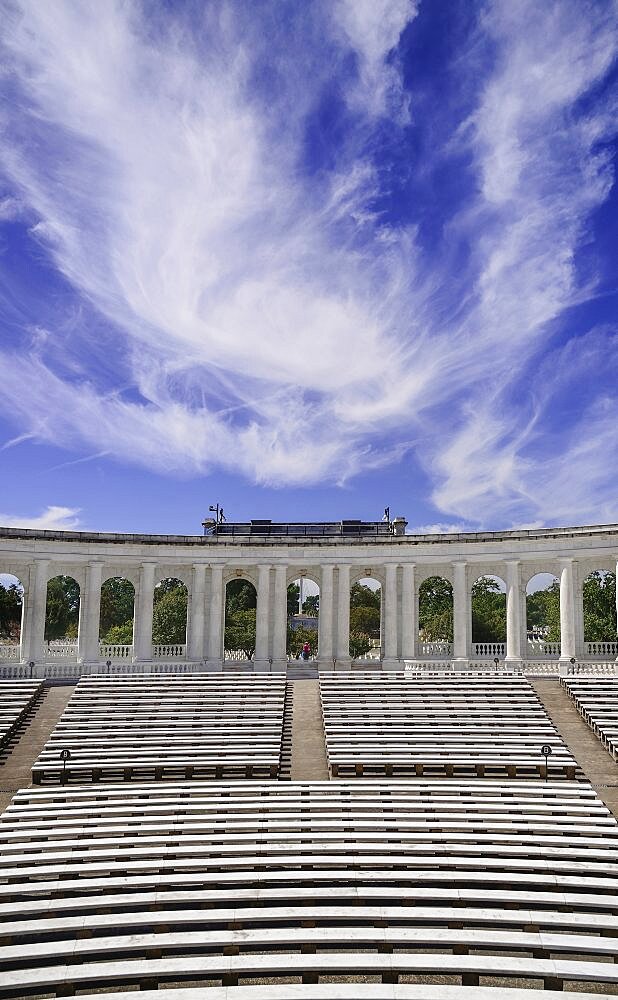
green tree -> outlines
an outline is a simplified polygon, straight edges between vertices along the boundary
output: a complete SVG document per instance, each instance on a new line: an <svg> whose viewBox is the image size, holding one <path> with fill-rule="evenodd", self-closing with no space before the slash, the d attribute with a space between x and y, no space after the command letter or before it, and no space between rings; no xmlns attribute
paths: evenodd
<svg viewBox="0 0 618 1000"><path fill-rule="evenodd" d="M227 585L226 592L226 616L235 614L240 611L255 610L257 605L257 594L254 586L249 582L241 578L231 580Z"/></svg>
<svg viewBox="0 0 618 1000"><path fill-rule="evenodd" d="M155 601L153 609L153 630L152 637L154 643L184 643L186 639L187 607L187 591L184 585L179 586L177 581L177 585L172 589L168 589Z"/></svg>
<svg viewBox="0 0 618 1000"><path fill-rule="evenodd" d="M10 584L7 588L0 583L0 636L4 638L18 638L20 633L22 606L22 589L16 584Z"/></svg>
<svg viewBox="0 0 618 1000"><path fill-rule="evenodd" d="M101 638L101 642L112 645L131 645L133 642L133 623L132 620L122 625L116 625L111 627L105 635Z"/></svg>
<svg viewBox="0 0 618 1000"><path fill-rule="evenodd" d="M560 641L560 589L558 581L554 580L549 586L526 596L527 630L535 627L544 630L544 637L547 641L554 642Z"/></svg>
<svg viewBox="0 0 618 1000"><path fill-rule="evenodd" d="M353 631L350 634L350 642L349 646L350 650L350 654L352 658L357 658L365 655L372 647L372 638L368 633Z"/></svg>
<svg viewBox="0 0 618 1000"><path fill-rule="evenodd" d="M482 576L473 583L471 594L472 620L472 642L506 642L506 596L495 579L487 576Z"/></svg>
<svg viewBox="0 0 618 1000"><path fill-rule="evenodd" d="M452 587L449 581L439 576L432 576L422 582L419 588L419 630L424 640L430 642L442 641L447 642L453 642L453 598Z"/></svg>
<svg viewBox="0 0 618 1000"><path fill-rule="evenodd" d="M319 593L314 595L309 595L303 603L302 609L305 614L316 616L319 616Z"/></svg>
<svg viewBox="0 0 618 1000"><path fill-rule="evenodd" d="M101 599L100 632L103 641L109 641L106 637L112 627L130 624L132 629L132 624L134 612L134 602L135 594L133 585L129 580L118 577L106 579L101 588Z"/></svg>
<svg viewBox="0 0 618 1000"><path fill-rule="evenodd" d="M57 576L48 581L45 621L45 639L49 640L65 638L76 638L78 630L80 593L80 587L73 578L66 576Z"/></svg>
<svg viewBox="0 0 618 1000"><path fill-rule="evenodd" d="M379 638L380 634L380 610L374 606L355 606L350 608L350 633L359 634L365 634L372 638Z"/></svg>
<svg viewBox="0 0 618 1000"><path fill-rule="evenodd" d="M242 650L247 659L251 659L255 651L256 631L256 609L250 609L240 610L226 616L225 633L225 649L229 651Z"/></svg>
<svg viewBox="0 0 618 1000"><path fill-rule="evenodd" d="M287 633L287 653L295 658L300 652L305 642L309 643L313 655L317 650L318 638L318 634L317 630L300 627L294 629L288 626Z"/></svg>
<svg viewBox="0 0 618 1000"><path fill-rule="evenodd" d="M584 634L585 642L615 640L617 636L616 617L616 576L612 572L594 571L583 581L583 604Z"/></svg>
<svg viewBox="0 0 618 1000"><path fill-rule="evenodd" d="M380 588L374 590L365 584L355 583L350 588L350 608L363 607L372 607L379 610L381 606L381 592Z"/></svg>
<svg viewBox="0 0 618 1000"><path fill-rule="evenodd" d="M287 617L290 617L298 612L298 607L300 591L299 585L295 583L291 583L287 589Z"/></svg>

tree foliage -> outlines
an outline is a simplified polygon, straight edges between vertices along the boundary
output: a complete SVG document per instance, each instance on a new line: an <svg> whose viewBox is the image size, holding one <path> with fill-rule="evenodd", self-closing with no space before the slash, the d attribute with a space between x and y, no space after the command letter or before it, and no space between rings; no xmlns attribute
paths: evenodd
<svg viewBox="0 0 618 1000"><path fill-rule="evenodd" d="M473 583L471 593L472 629L472 642L506 642L506 596L495 579L487 576L482 576Z"/></svg>
<svg viewBox="0 0 618 1000"><path fill-rule="evenodd" d="M526 605L527 627L528 631L535 629L540 632L545 640L551 642L560 642L560 589L558 581L554 580L547 588L526 595Z"/></svg>
<svg viewBox="0 0 618 1000"><path fill-rule="evenodd" d="M79 584L70 576L57 576L48 581L45 621L45 639L50 640L66 638L76 638L78 633L80 594Z"/></svg>
<svg viewBox="0 0 618 1000"><path fill-rule="evenodd" d="M308 642L311 648L311 653L316 654L318 643L318 630L301 627L294 629L288 626L287 633L287 653L296 658L301 651L304 644Z"/></svg>
<svg viewBox="0 0 618 1000"><path fill-rule="evenodd" d="M585 641L604 641L616 639L617 635L616 614L616 575L610 572L594 571L583 581L583 601L584 635Z"/></svg>
<svg viewBox="0 0 618 1000"><path fill-rule="evenodd" d="M350 633L350 654L352 658L357 658L365 655L372 647L372 638L369 634L362 632L356 631Z"/></svg>
<svg viewBox="0 0 618 1000"><path fill-rule="evenodd" d="M187 605L188 598L186 587L175 580L175 586L165 588L162 594L155 591L155 600L153 608L153 627L152 638L154 643L186 643Z"/></svg>
<svg viewBox="0 0 618 1000"><path fill-rule="evenodd" d="M353 634L366 634L371 639L375 639L380 637L380 610L374 606L356 606L350 608L350 632Z"/></svg>
<svg viewBox="0 0 618 1000"><path fill-rule="evenodd" d="M133 622L132 620L122 625L116 625L111 627L101 641L107 644L114 645L131 645L133 642Z"/></svg>
<svg viewBox="0 0 618 1000"><path fill-rule="evenodd" d="M351 586L350 593L350 605L351 609L359 607L371 607L376 608L379 612L381 605L381 592L380 588L374 590L365 584L355 583Z"/></svg>
<svg viewBox="0 0 618 1000"><path fill-rule="evenodd" d="M110 630L116 626L131 626L131 635L134 613L134 604L135 594L133 584L125 578L115 577L105 581L101 588L100 636L103 642L119 642L109 638Z"/></svg>
<svg viewBox="0 0 618 1000"><path fill-rule="evenodd" d="M287 589L287 616L288 618L298 612L300 589L299 585L295 583L291 583Z"/></svg>
<svg viewBox="0 0 618 1000"><path fill-rule="evenodd" d="M0 583L0 637L16 639L19 638L21 622L22 604L22 589L16 584L10 584L7 588Z"/></svg>
<svg viewBox="0 0 618 1000"><path fill-rule="evenodd" d="M440 576L432 576L423 581L419 588L419 631L424 641L433 642L441 641L446 642L453 642L453 595L451 583Z"/></svg>
<svg viewBox="0 0 618 1000"><path fill-rule="evenodd" d="M255 610L257 606L257 595L255 587L248 581L241 578L231 580L227 585L226 592L226 616L235 614L240 611Z"/></svg>
<svg viewBox="0 0 618 1000"><path fill-rule="evenodd" d="M226 650L231 651L242 650L247 659L251 659L255 651L256 633L256 611L253 607L236 611L226 616L224 644Z"/></svg>
<svg viewBox="0 0 618 1000"><path fill-rule="evenodd" d="M319 594L315 594L313 595L309 595L304 601L302 607L303 612L308 615L319 616Z"/></svg>

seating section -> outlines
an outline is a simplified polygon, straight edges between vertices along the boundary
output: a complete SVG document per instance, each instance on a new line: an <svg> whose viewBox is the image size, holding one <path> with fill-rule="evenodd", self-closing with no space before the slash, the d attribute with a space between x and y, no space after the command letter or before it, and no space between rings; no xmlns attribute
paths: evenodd
<svg viewBox="0 0 618 1000"><path fill-rule="evenodd" d="M43 688L43 682L35 680L0 680L0 749L8 743L13 732L40 694Z"/></svg>
<svg viewBox="0 0 618 1000"><path fill-rule="evenodd" d="M618 762L618 676L609 677L585 676L561 678L561 682L582 716L614 759Z"/></svg>
<svg viewBox="0 0 618 1000"><path fill-rule="evenodd" d="M285 691L285 676L223 673L209 674L114 677L93 675L80 680L59 722L32 768L33 783L145 779L275 777L279 774ZM68 749L70 757L64 766L59 753Z"/></svg>
<svg viewBox="0 0 618 1000"><path fill-rule="evenodd" d="M505 986L618 992L618 964L614 963L618 930L618 825L588 783L414 779L405 781L123 783L20 790L0 820L0 997L86 994L132 989L148 992L174 985L170 998L203 996L192 990L214 988L211 997L399 997L510 997ZM327 983L331 977L361 977L364 983L402 984L400 992L391 990ZM427 981L443 992L404 992ZM301 992L291 990L295 980L306 984Z"/></svg>
<svg viewBox="0 0 618 1000"><path fill-rule="evenodd" d="M379 674L329 671L319 675L329 769L332 777L367 776L420 776L537 777L545 775L545 757L541 752L542 745L550 746L549 773L552 778L574 779L578 773L577 763L552 724L532 686L525 678L485 676L458 677L455 682L451 676L418 677L399 672Z"/></svg>

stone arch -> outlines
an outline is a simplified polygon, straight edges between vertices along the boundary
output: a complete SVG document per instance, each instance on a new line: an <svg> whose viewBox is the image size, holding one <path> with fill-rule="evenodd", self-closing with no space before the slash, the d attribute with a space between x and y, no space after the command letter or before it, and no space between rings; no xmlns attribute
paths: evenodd
<svg viewBox="0 0 618 1000"><path fill-rule="evenodd" d="M383 648L383 584L382 575L367 568L366 570L357 571L351 575L350 586L350 607L349 652L352 659L366 658L381 660Z"/></svg>
<svg viewBox="0 0 618 1000"><path fill-rule="evenodd" d="M48 579L47 586L44 640L51 643L70 643L77 646L79 623L80 597L81 593L80 584L74 577L69 575L58 574Z"/></svg>
<svg viewBox="0 0 618 1000"><path fill-rule="evenodd" d="M135 608L135 584L127 575L108 575L101 585L101 602L99 632L99 637L101 641L114 645L132 645L133 639Z"/></svg>
<svg viewBox="0 0 618 1000"><path fill-rule="evenodd" d="M453 619L454 603L452 582L445 573L440 572L427 575L420 581L418 588L418 620L420 651L421 655L450 656L453 639Z"/></svg>
<svg viewBox="0 0 618 1000"><path fill-rule="evenodd" d="M186 645L188 608L188 587L183 580L175 576L165 577L160 578L153 591L153 622L152 641L154 645L169 644Z"/></svg>
<svg viewBox="0 0 618 1000"><path fill-rule="evenodd" d="M302 570L296 573L288 573L287 594L286 653L290 659L301 659L308 644L309 647L309 659L314 660L318 654L319 638L319 604L321 589L318 574Z"/></svg>
<svg viewBox="0 0 618 1000"><path fill-rule="evenodd" d="M530 575L525 584L525 630L528 655L534 657L559 653L560 631L560 586L558 577L552 572L543 568Z"/></svg>
<svg viewBox="0 0 618 1000"><path fill-rule="evenodd" d="M224 585L224 659L233 661L252 660L255 651L256 633L257 586L250 574L243 570L227 575Z"/></svg>
<svg viewBox="0 0 618 1000"><path fill-rule="evenodd" d="M588 570L582 581L583 640L587 643L602 643L615 642L617 638L616 601L616 573L601 567Z"/></svg>
<svg viewBox="0 0 618 1000"><path fill-rule="evenodd" d="M506 581L496 573L485 573L480 575L472 582L470 592L471 633L471 640L473 644L506 644Z"/></svg>

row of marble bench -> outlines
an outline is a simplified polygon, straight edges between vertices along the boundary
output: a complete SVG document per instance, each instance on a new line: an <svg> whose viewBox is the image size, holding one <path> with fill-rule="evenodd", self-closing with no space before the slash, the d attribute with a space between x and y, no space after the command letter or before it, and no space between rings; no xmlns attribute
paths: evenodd
<svg viewBox="0 0 618 1000"><path fill-rule="evenodd" d="M212 674L112 677L94 675L80 680L60 720L31 770L34 782L167 778L218 777L278 777L280 762L286 678L276 676L224 673ZM63 748L71 755L63 767L60 757Z"/></svg>
<svg viewBox="0 0 618 1000"><path fill-rule="evenodd" d="M618 824L585 781L383 780L332 782L195 782L41 787L20 791L0 820L0 997L18 998L34 993L61 996L138 988L141 996L171 985L170 997L224 996L229 999L296 997L508 997L507 985L544 986L546 990L618 989ZM362 984L329 980L372 979L372 990L357 991Z"/></svg>
<svg viewBox="0 0 618 1000"><path fill-rule="evenodd" d="M579 712L614 759L618 762L618 677L593 677L580 676L561 678L561 683L574 702Z"/></svg>
<svg viewBox="0 0 618 1000"><path fill-rule="evenodd" d="M399 776L412 775L544 777L548 764L551 776L573 779L578 772L577 763L552 724L532 686L526 679L517 677L458 677L455 683L451 677L420 677L398 672L380 674L332 671L320 674L320 690L330 776ZM549 748L548 759L541 751L542 747Z"/></svg>
<svg viewBox="0 0 618 1000"><path fill-rule="evenodd" d="M40 695L44 682L35 680L21 680L1 679L0 684L0 748L4 747L9 741L16 728Z"/></svg>

